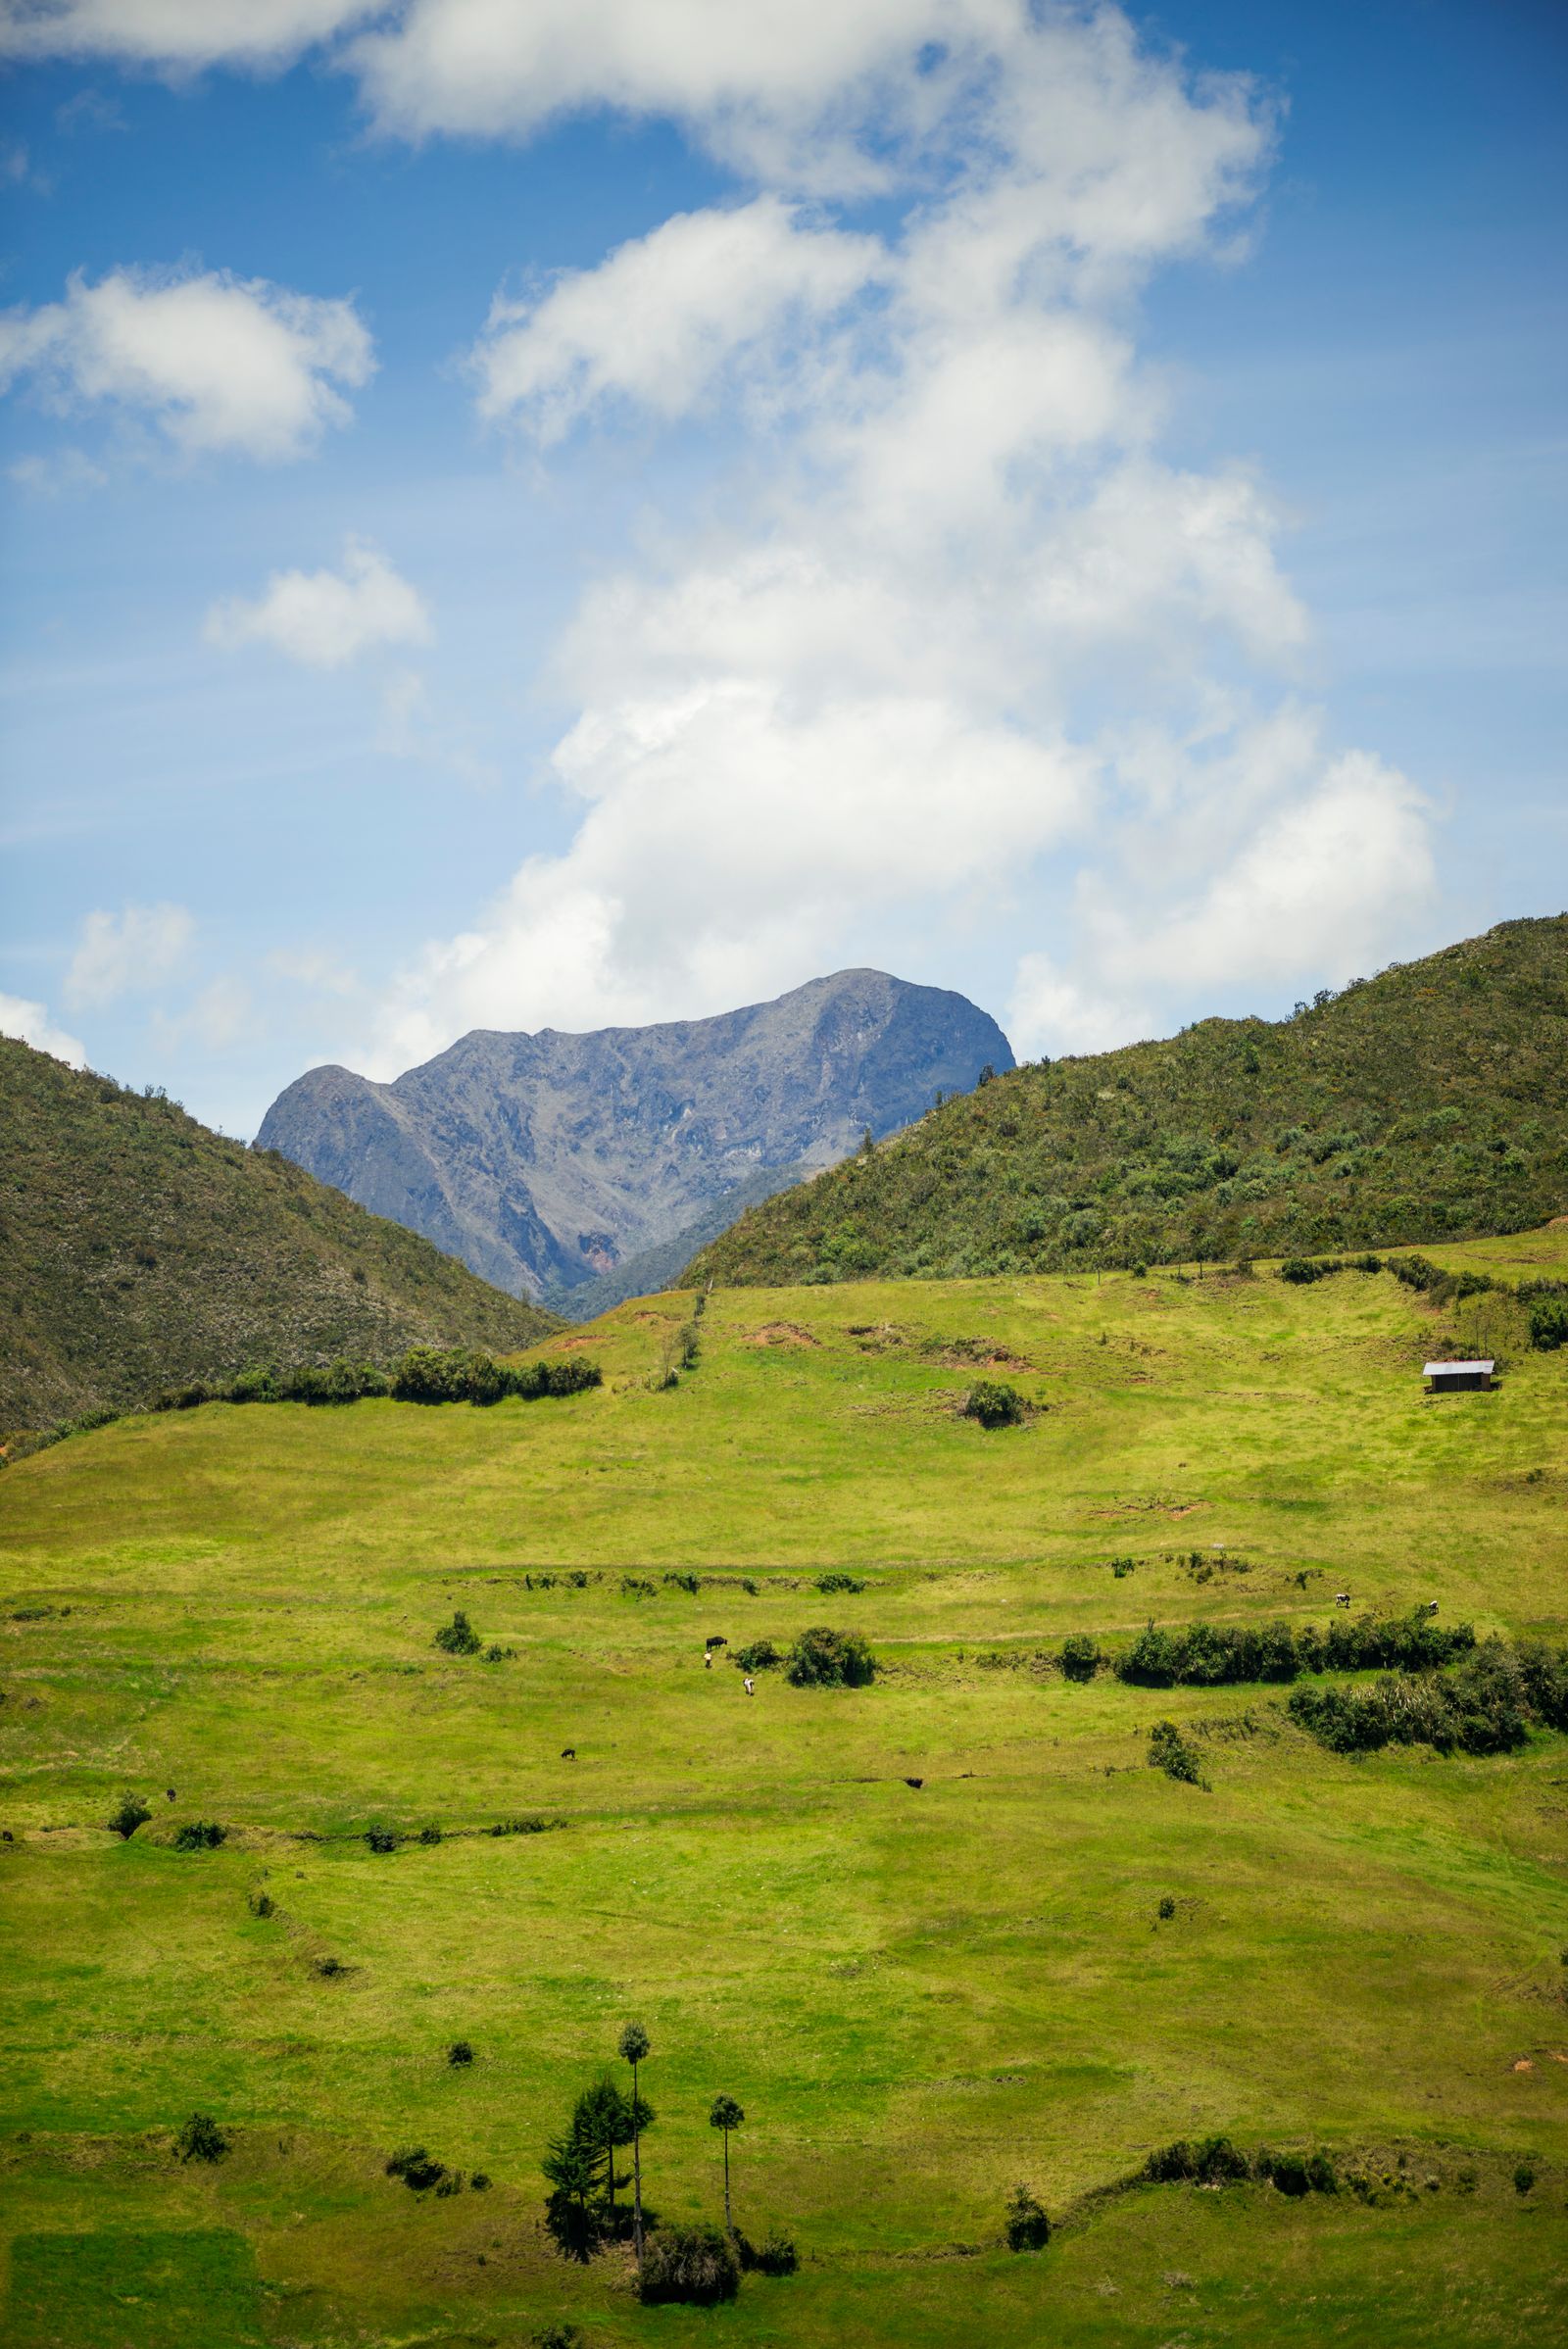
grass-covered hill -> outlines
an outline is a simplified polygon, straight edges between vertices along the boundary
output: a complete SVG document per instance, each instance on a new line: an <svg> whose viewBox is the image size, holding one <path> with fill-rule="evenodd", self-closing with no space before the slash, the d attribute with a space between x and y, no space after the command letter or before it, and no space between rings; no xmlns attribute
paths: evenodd
<svg viewBox="0 0 1568 2349"><path fill-rule="evenodd" d="M163 1096L138 1094L93 1073L79 1073L15 1040L0 1042L0 1435L46 1428L83 1413L146 1401L170 1383L220 1376L273 1358L293 1364L348 1354L384 1361L416 1343L520 1347L558 1323L493 1289L416 1236L368 1212L287 1161L211 1132Z"/></svg>
<svg viewBox="0 0 1568 2349"><path fill-rule="evenodd" d="M1271 1254L1524 1230L1568 1208L1568 915L1503 924L1484 936L1317 999L1285 1021L1208 1019L1172 1038L1091 1056L1026 1065L945 1104L891 1141L753 1208L694 1259L686 1280L759 1284L888 1276L942 1277Z"/></svg>
<svg viewBox="0 0 1568 2349"><path fill-rule="evenodd" d="M1147 1628L1322 1640L1392 1616L1519 1643L1568 1638L1568 1349L1530 1351L1500 1289L1465 1297L1352 1270L1309 1284L1163 1272L721 1291L634 1301L544 1352L603 1363L603 1387L560 1401L203 1408L124 1420L24 1460L0 1498L0 2338L30 2349L319 2349L331 2341L805 2348L1080 2349L1536 2348L1559 2336L1568 2250L1568 1736L1522 1720L1493 1741L1335 1751L1294 1702L1379 1685L1372 1670L1303 1668L1303 1680L1162 1686L1061 1668L1070 1637L1123 1666ZM729 2151L738 2225L794 2239L798 2274L746 2276L736 2302L709 2313L637 2304L623 2248L575 2264L546 2234L541 2162L635 2015L649 2031L642 2185L664 2227L723 2217L717 2094L745 2108ZM760 1667L751 1698L727 1656L820 1625L862 1635L879 1665L869 1687L803 1687ZM1425 1252L1518 1284L1568 1276L1568 1228ZM1495 1393L1427 1399L1419 1365L1483 1314L1505 1374ZM1227 2183L1138 2180L1155 2149L1224 2135L1253 2166ZM1030 1416L990 1432L959 1408L980 1375L1013 1385ZM1006 2248L1006 2202L1022 2179L1055 2223L1045 2250ZM225 2144L211 2162L177 2134L200 2112ZM151 1814L124 1839L106 1825L127 1792ZM480 1652L435 1643L461 1609Z"/></svg>

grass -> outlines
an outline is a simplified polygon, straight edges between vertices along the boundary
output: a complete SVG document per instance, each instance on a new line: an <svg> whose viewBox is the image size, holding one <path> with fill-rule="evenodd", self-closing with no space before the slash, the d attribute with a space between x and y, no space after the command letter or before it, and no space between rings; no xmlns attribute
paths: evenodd
<svg viewBox="0 0 1568 2349"><path fill-rule="evenodd" d="M1418 1366L1452 1324L1386 1275L1288 1285L1156 1275L716 1292L675 1388L649 1389L689 1295L622 1306L591 1333L607 1387L558 1405L204 1408L78 1437L8 1471L0 1500L0 1752L4 1756L0 2193L12 2231L9 2339L162 2344L180 2307L205 2309L181 2340L522 2342L566 2316L594 2342L967 2343L1538 2342L1549 2336L1568 2244L1568 1741L1542 1735L1514 1759L1441 1761L1420 1747L1344 1761L1295 1732L1276 1692L1073 1686L1043 1663L1071 1630L1115 1642L1153 1620L1324 1619L1335 1595L1562 1638L1568 1355L1511 1354L1496 1394L1427 1401ZM739 2223L794 2234L804 2266L711 2314L637 2309L617 2260L568 2269L542 2236L539 2153L634 2012L651 2031L646 2191L667 2219L715 2215L721 2155L705 2115L720 2089L748 2110L732 2151ZM1156 2144L1214 2131L1370 2165L1373 2198L1117 2186ZM703 1664L704 1637L791 1639L812 1621L864 1631L883 1664L870 1689L815 1691ZM1568 1228L1425 1252L1518 1277L1568 1269ZM382 2172L394 2144L495 2178L489 2193L417 2198ZM1005 2194L1023 2177L1063 2226L1043 2255L1000 2250ZM973 1377L991 1374L1045 1407L1024 1427L987 1433L956 1411ZM1146 1766L1147 1730L1169 1717L1200 1751L1207 1793ZM172 2134L195 2108L215 2113L232 2145L218 2165L174 2161ZM431 1642L459 1605L505 1659L447 1658ZM126 1786L156 1814L128 1842L102 1828ZM373 1853L365 1830L432 1824L444 1839ZM202 1818L229 1828L220 1849L175 1852L176 1826ZM526 1815L549 1832L492 1837L483 1829ZM822 1594L827 1570L853 1569L863 1590Z"/></svg>
<svg viewBox="0 0 1568 2349"><path fill-rule="evenodd" d="M1568 1205L1568 915L1506 923L1480 937L1301 1005L1289 1021L1207 1019L1169 1039L1016 1069L944 1104L892 1140L753 1208L698 1254L685 1281L836 1283L874 1274L954 1277L1386 1247L1432 1233L1457 1239L1537 1226Z"/></svg>
<svg viewBox="0 0 1568 2349"><path fill-rule="evenodd" d="M4 1343L0 1345L0 1443L87 1413L145 1403L168 1385L231 1376L252 1363L326 1361L345 1354L385 1362L422 1342L518 1348L559 1324L530 1305L502 1295L415 1234L373 1215L274 1153L257 1151L204 1127L159 1092L136 1093L91 1072L77 1072L17 1041L0 1038L0 1239L5 1250Z"/></svg>

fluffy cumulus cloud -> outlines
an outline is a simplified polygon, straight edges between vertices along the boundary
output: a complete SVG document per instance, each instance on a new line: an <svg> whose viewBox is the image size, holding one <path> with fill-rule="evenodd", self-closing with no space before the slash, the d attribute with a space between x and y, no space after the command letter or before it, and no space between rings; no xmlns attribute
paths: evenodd
<svg viewBox="0 0 1568 2349"><path fill-rule="evenodd" d="M348 540L339 570L286 571L272 574L257 600L225 599L215 605L206 616L205 633L209 641L227 649L260 642L306 665L326 669L340 667L375 648L423 644L432 633L424 602L379 550L364 541Z"/></svg>
<svg viewBox="0 0 1568 2349"><path fill-rule="evenodd" d="M328 427L348 420L347 391L365 384L373 368L371 339L350 301L318 299L262 281L243 281L220 272L188 273L116 269L94 283L74 275L61 302L0 313L0 391L24 380L45 403L63 411L101 405L150 421L185 454L237 454L273 463L308 454Z"/></svg>
<svg viewBox="0 0 1568 2349"><path fill-rule="evenodd" d="M79 1069L85 1064L85 1051L80 1041L55 1024L44 1003L0 993L0 1035L22 1040L39 1051Z"/></svg>
<svg viewBox="0 0 1568 2349"><path fill-rule="evenodd" d="M784 183L738 204L681 217L522 300L500 300L472 355L482 415L543 447L627 409L656 425L719 412L749 445L705 528L678 531L587 593L560 647L557 680L581 712L553 755L553 780L581 809L565 852L528 859L471 929L429 949L394 991L377 1056L397 1066L471 1024L577 1024L703 1011L787 985L881 937L1010 935L1020 948L1010 1014L1027 1051L1105 1044L1196 994L1321 980L1368 958L1430 896L1429 811L1417 792L1369 757L1336 751L1292 689L1310 625L1279 563L1280 518L1264 485L1235 464L1198 472L1163 456L1161 392L1136 349L1137 289L1161 262L1228 242L1271 147L1269 113L1244 83L1191 80L1178 63L1146 55L1116 12L1023 12L948 10L949 46L928 70L853 7L841 31L869 45L854 67L827 62L839 32L778 70L776 122L806 106L906 191L872 234ZM656 104L652 62L596 85L613 104ZM704 122L736 123L741 100L712 59ZM893 134L872 158L865 91ZM1035 908L1066 900L1048 948ZM763 39L744 44L761 105Z"/></svg>
<svg viewBox="0 0 1568 2349"><path fill-rule="evenodd" d="M129 995L154 991L164 985L184 963L195 931L194 918L186 907L167 902L149 905L127 905L117 913L99 909L88 914L65 980L66 1001L74 1008L102 1007Z"/></svg>

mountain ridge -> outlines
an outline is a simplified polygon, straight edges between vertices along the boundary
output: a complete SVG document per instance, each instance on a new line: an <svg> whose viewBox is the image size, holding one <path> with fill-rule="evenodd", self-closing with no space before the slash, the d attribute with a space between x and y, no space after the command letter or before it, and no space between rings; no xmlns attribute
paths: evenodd
<svg viewBox="0 0 1568 2349"><path fill-rule="evenodd" d="M474 1029L429 1060L380 1084L334 1064L304 1073L269 1108L257 1138L373 1210L418 1232L510 1295L550 1297L569 1312L573 1291L589 1291L637 1257L665 1250L729 1199L829 1164L855 1148L864 1131L883 1136L919 1115L937 1093L968 1088L984 1067L1010 1068L1013 1052L999 1025L961 996L859 967L815 979L777 998L703 1019L577 1032Z"/></svg>
<svg viewBox="0 0 1568 2349"><path fill-rule="evenodd" d="M230 1376L256 1362L305 1363L348 1355L387 1362L414 1344L471 1345L514 1351L560 1328L555 1318L498 1292L405 1229L372 1216L291 1162L212 1132L156 1090L138 1093L92 1072L77 1071L17 1040L0 1038L0 1240L5 1261L6 1344L0 1351L0 1431L37 1432L79 1414L148 1401L165 1386Z"/></svg>
<svg viewBox="0 0 1568 2349"><path fill-rule="evenodd" d="M752 1208L693 1258L684 1281L772 1285L880 1275L949 1277L1356 1248L1500 1234L1544 1223L1568 1206L1568 914L1515 921L1313 1000L1284 1021L1212 1019L1110 1052L1027 1064L934 1111L881 1148Z"/></svg>

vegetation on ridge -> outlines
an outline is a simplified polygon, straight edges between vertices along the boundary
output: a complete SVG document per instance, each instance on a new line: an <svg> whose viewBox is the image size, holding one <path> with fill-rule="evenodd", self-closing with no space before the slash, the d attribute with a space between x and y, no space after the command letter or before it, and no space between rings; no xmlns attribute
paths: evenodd
<svg viewBox="0 0 1568 2349"><path fill-rule="evenodd" d="M1568 916L1518 921L1300 1006L1289 1021L1208 1019L1173 1038L1092 1056L1024 1065L940 1106L905 1133L754 1207L695 1258L684 1279L748 1285L853 1280L870 1274L938 1278L1265 1255L1506 1233L1544 1223L1568 1205Z"/></svg>
<svg viewBox="0 0 1568 2349"><path fill-rule="evenodd" d="M210 1131L159 1093L139 1094L92 1072L78 1072L16 1040L0 1039L0 1244L5 1259L4 1324L0 1331L0 1432L45 1429L74 1416L150 1401L162 1389L229 1379L259 1361L328 1364L341 1356L388 1364L417 1344L521 1349L560 1325L549 1315L498 1292L402 1227L372 1215L288 1161Z"/></svg>

